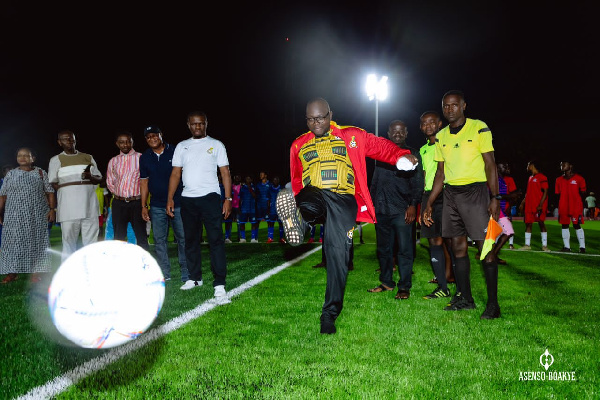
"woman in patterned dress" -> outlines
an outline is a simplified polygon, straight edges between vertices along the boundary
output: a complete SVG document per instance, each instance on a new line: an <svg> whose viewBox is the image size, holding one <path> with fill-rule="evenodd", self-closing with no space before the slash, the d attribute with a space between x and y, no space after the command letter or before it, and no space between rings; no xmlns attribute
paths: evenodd
<svg viewBox="0 0 600 400"><path fill-rule="evenodd" d="M0 274L8 274L0 283L8 283L17 279L19 273L33 273L32 280L38 280L36 273L49 271L51 256L48 250L50 246L48 230L48 222L54 222L56 202L54 190L50 184L46 171L34 166L35 156L30 148L20 148L17 153L17 161L18 167L8 172L0 189L0 222L3 226L2 232L0 254Z"/></svg>

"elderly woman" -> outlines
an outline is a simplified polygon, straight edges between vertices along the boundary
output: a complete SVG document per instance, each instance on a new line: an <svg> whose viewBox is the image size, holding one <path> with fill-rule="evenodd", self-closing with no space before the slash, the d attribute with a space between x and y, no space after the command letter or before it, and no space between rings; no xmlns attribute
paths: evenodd
<svg viewBox="0 0 600 400"><path fill-rule="evenodd" d="M33 273L32 280L40 280L36 273L49 271L51 258L49 248L48 222L54 222L55 216L56 198L45 171L34 166L35 156L30 148L20 148L17 153L17 161L18 167L8 172L5 177L0 192L0 222L3 226L1 237L0 260L0 274L8 274L0 283L6 284L18 278L18 273Z"/></svg>

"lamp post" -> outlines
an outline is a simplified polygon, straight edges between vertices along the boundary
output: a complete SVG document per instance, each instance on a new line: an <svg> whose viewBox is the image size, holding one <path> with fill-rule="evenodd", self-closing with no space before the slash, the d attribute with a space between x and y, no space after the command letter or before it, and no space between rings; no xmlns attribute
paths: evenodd
<svg viewBox="0 0 600 400"><path fill-rule="evenodd" d="M370 74L367 76L366 89L369 100L375 99L375 135L378 136L378 104L380 100L386 100L388 93L388 88L387 83L388 77L383 75L379 81L375 74Z"/></svg>

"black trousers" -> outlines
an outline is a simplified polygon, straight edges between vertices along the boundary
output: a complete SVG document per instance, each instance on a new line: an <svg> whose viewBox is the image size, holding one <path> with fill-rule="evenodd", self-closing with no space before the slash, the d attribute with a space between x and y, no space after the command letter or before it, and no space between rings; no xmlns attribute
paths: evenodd
<svg viewBox="0 0 600 400"><path fill-rule="evenodd" d="M353 267L354 248L353 243L350 250L350 259L348 264L349 270L353 268ZM326 250L324 244L322 247L322 256L321 263L325 266L327 262L326 259ZM325 224L322 225L323 229L323 233L324 233L326 229Z"/></svg>
<svg viewBox="0 0 600 400"><path fill-rule="evenodd" d="M326 228L324 232L323 248L326 249L325 255L326 261L327 280L324 304L322 310L323 315L334 320L339 316L343 307L343 301L350 258L350 251L353 243L352 238L357 212L357 204L353 195L336 193L329 190L320 189L312 186L307 186L300 191L296 197L296 202L305 221L312 225L317 224L325 224Z"/></svg>
<svg viewBox="0 0 600 400"><path fill-rule="evenodd" d="M221 194L212 193L201 197L181 197L181 213L184 231L186 260L189 273L189 280L202 281L201 244L200 234L204 225L209 245L209 249L211 270L214 277L213 286L225 285L227 271L225 249L222 226L223 220Z"/></svg>
<svg viewBox="0 0 600 400"><path fill-rule="evenodd" d="M376 213L377 222L376 224L377 252L380 269L380 274L379 279L385 286L393 288L396 284L393 278L394 257L395 255L399 268L399 272L400 278L398 282L398 290L410 290L412 286L413 250L413 245L415 242L412 236L413 224L407 225L405 222L405 212L393 215L382 214Z"/></svg>
<svg viewBox="0 0 600 400"><path fill-rule="evenodd" d="M127 227L128 223L131 223L136 239L137 244L145 250L149 249L146 227L146 221L144 221L141 215L141 200L135 200L128 202L114 198L113 197L111 208L112 206L112 221L114 233L114 239L117 240L127 241Z"/></svg>

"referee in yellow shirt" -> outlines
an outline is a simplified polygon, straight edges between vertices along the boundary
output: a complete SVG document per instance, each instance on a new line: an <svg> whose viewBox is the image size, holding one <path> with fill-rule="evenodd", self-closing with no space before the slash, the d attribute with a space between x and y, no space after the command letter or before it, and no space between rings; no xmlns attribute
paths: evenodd
<svg viewBox="0 0 600 400"><path fill-rule="evenodd" d="M499 201L498 180L491 131L483 121L467 118L463 115L466 108L465 95L456 89L445 93L442 100L442 111L449 124L437 134L435 159L438 163L433 186L423 214L424 224L429 226L433 223L432 214L432 205L443 189L444 202L442 216L442 237L451 238L453 252L455 256L455 279L460 291L444 309L450 311L474 309L476 306L471 293L470 278L470 266L467 236L476 241L480 252L481 251L490 215L497 221L499 212ZM482 261L486 283L488 299L486 308L480 318L485 319L492 319L501 317L497 296L498 274L497 259L492 251Z"/></svg>

